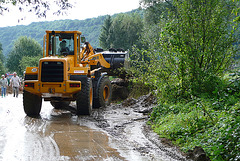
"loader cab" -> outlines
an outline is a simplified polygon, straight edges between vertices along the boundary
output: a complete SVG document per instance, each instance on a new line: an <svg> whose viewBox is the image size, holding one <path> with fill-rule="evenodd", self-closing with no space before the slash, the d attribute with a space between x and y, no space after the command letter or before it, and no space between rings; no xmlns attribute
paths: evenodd
<svg viewBox="0 0 240 161"><path fill-rule="evenodd" d="M48 31L47 29L46 34L44 40L44 57L47 56L61 56L76 55L80 52L81 48L81 44L83 44L81 36L81 32L77 31ZM46 50L46 55L45 53Z"/></svg>
<svg viewBox="0 0 240 161"><path fill-rule="evenodd" d="M48 40L49 40L48 54L54 56L59 56L74 55L74 34L69 34L57 33L53 32L55 33L50 33L49 36Z"/></svg>

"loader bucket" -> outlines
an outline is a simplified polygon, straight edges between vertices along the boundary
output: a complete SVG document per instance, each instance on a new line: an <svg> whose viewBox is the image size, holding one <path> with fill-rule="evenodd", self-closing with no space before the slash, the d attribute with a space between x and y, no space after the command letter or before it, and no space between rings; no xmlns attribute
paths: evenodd
<svg viewBox="0 0 240 161"><path fill-rule="evenodd" d="M128 63L129 54L126 52L112 52L106 51L108 52L102 52L102 54L106 61L110 64L110 68L104 68L103 71L107 72L109 76L122 76L126 74L124 69L128 69L129 67L129 61Z"/></svg>

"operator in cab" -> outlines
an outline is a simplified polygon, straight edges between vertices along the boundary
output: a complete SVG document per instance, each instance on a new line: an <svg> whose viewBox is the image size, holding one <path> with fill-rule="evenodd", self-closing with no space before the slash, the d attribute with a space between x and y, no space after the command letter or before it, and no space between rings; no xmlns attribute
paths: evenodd
<svg viewBox="0 0 240 161"><path fill-rule="evenodd" d="M60 41L59 47L60 45L60 49L58 50L60 50L60 54L63 55L68 55L69 53L69 49L70 48L66 47L66 42L64 39L61 43Z"/></svg>

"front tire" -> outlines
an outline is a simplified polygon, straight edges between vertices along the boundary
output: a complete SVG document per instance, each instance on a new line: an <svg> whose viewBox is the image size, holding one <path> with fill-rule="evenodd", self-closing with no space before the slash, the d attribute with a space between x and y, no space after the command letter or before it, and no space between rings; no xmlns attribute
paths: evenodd
<svg viewBox="0 0 240 161"><path fill-rule="evenodd" d="M110 81L108 77L102 77L97 88L96 94L96 98L94 100L94 108L105 107L109 105L110 105L112 97L112 86Z"/></svg>
<svg viewBox="0 0 240 161"><path fill-rule="evenodd" d="M81 91L79 92L75 95L76 99L77 109L77 114L80 115L90 115L92 112L93 96L93 91L92 82L91 78L87 78L81 78Z"/></svg>
<svg viewBox="0 0 240 161"><path fill-rule="evenodd" d="M29 116L38 116L41 110L42 102L42 97L31 93L27 91L24 90L23 93L23 102L24 110L28 117Z"/></svg>

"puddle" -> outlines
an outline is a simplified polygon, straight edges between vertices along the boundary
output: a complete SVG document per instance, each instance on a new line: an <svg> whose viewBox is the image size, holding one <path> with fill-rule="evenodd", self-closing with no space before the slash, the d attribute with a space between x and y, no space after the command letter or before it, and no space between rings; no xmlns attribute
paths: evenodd
<svg viewBox="0 0 240 161"><path fill-rule="evenodd" d="M86 127L72 126L71 126L67 129L59 127L58 131L54 135L54 139L56 142L60 150L60 155L63 156L67 156L72 160L113 160L117 159L122 160L124 159L120 157L118 152L114 149L110 147L109 146L109 141L108 137L105 133L93 130Z"/></svg>
<svg viewBox="0 0 240 161"><path fill-rule="evenodd" d="M80 117L72 115L71 112L64 110L56 110L51 106L49 102L43 102L43 105L40 118L33 118L26 116L23 109L21 94L17 99L9 96L6 98L0 100L0 160L7 161L9 160L14 161L24 160L28 161L37 160L86 160L124 160L116 149L111 148L109 145L109 138L107 134L102 131L92 128L88 125L94 124L87 120L80 116Z"/></svg>

